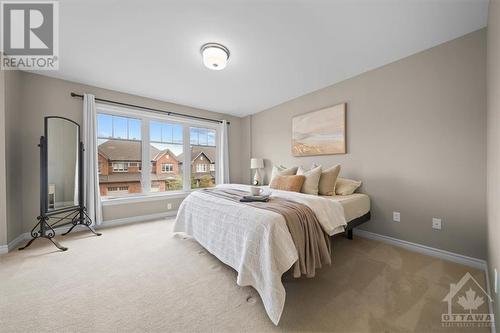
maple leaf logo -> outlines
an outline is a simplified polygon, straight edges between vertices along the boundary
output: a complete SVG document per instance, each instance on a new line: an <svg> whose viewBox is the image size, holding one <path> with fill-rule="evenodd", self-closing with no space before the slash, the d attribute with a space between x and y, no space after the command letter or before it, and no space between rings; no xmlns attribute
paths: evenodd
<svg viewBox="0 0 500 333"><path fill-rule="evenodd" d="M483 297L476 296L476 292L470 288L465 293L465 298L464 296L460 296L457 302L460 305L465 309L463 310L469 310L469 313L472 313L472 310L477 310L479 306L481 306L484 302L484 301Z"/></svg>

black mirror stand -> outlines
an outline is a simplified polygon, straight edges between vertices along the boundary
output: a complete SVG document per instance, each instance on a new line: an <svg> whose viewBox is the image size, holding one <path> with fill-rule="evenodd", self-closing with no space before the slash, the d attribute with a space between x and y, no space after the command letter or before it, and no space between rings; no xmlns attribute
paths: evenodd
<svg viewBox="0 0 500 333"><path fill-rule="evenodd" d="M45 117L45 136L41 136L39 145L40 149L40 214L37 218L38 222L30 232L32 239L24 246L18 249L23 250L30 246L37 238L45 238L49 240L60 250L65 251L69 248L63 246L54 239L56 232L54 228L68 225L72 225L69 230L62 234L63 236L69 234L76 226L80 225L88 228L91 232L97 236L103 235L95 231L92 225L93 223L86 210L84 205L83 188L84 184L83 165L83 153L84 149L82 141L79 143L78 164L79 175L78 176L78 198L79 204L74 206L60 209L54 209L49 211L48 206L48 182L47 167L48 163L47 150L47 119L56 117ZM49 219L55 219L55 222L49 223Z"/></svg>

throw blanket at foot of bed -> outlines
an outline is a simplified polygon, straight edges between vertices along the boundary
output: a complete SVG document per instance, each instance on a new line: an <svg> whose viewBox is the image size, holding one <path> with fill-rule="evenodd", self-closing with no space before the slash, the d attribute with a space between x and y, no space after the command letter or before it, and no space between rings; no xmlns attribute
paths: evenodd
<svg viewBox="0 0 500 333"><path fill-rule="evenodd" d="M276 326L279 321L284 308L286 293L280 277L299 260L299 251L282 214L271 210L253 207L256 203L246 204L202 191L193 191L180 205L173 231L186 233L191 236L201 245L220 260L237 271L237 284L241 286L251 286L257 290L269 317ZM302 204L311 209L319 222L323 231L330 235L343 231L346 224L343 209L340 203L316 196L286 191L272 190L271 199L283 199ZM246 185L224 184L216 187L216 189L236 189L249 193L250 187Z"/></svg>
<svg viewBox="0 0 500 333"><path fill-rule="evenodd" d="M317 268L321 268L323 264L331 264L330 247L330 237L323 230L313 211L306 205L279 197L273 197L267 202L239 202L243 196L248 195L248 192L236 189L215 188L203 190L206 194L229 200L253 207L270 211L280 214L284 218L298 253L298 259L293 267L293 277L298 278L304 275L310 278L314 277Z"/></svg>

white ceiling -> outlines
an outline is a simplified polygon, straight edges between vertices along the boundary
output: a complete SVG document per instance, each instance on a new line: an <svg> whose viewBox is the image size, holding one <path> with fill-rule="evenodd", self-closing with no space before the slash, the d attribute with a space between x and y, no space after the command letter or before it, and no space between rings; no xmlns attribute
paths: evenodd
<svg viewBox="0 0 500 333"><path fill-rule="evenodd" d="M455 38L486 26L488 1L484 0L349 0L339 1L285 0L263 1L222 0L200 1L62 0L60 4L60 70L43 74L105 88L224 113L241 116L257 112ZM217 42L226 45L232 53L227 69L213 72L203 67L199 49L205 42Z"/></svg>

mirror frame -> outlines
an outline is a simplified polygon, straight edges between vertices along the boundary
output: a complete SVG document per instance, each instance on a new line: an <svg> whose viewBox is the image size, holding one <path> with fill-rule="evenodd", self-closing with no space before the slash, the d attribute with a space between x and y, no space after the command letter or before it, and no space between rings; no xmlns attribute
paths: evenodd
<svg viewBox="0 0 500 333"><path fill-rule="evenodd" d="M40 146L41 147L40 154L40 200L41 216L48 216L59 213L72 211L76 209L83 208L83 159L83 144L81 140L80 125L76 122L67 118L59 116L46 116L44 119L44 135L41 139ZM48 123L50 119L61 119L73 123L77 127L78 157L78 204L72 206L68 206L60 208L48 209L48 145L47 147L48 139Z"/></svg>

